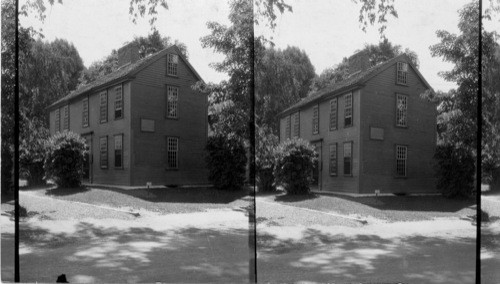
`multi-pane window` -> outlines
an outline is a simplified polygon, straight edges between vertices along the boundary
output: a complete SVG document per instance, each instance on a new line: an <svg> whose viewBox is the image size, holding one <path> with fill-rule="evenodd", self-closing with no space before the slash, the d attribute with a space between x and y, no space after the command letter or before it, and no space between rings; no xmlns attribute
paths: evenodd
<svg viewBox="0 0 500 284"><path fill-rule="evenodd" d="M337 143L333 143L329 145L329 171L330 175L335 176L337 175Z"/></svg>
<svg viewBox="0 0 500 284"><path fill-rule="evenodd" d="M408 73L408 63L404 62L397 62L397 74L396 83L399 84L407 85Z"/></svg>
<svg viewBox="0 0 500 284"><path fill-rule="evenodd" d="M114 136L114 164L115 168L123 168L123 134L119 134Z"/></svg>
<svg viewBox="0 0 500 284"><path fill-rule="evenodd" d="M60 110L59 108L55 110L55 132L61 131L60 130Z"/></svg>
<svg viewBox="0 0 500 284"><path fill-rule="evenodd" d="M397 145L396 146L396 174L397 176L406 177L407 175L407 146Z"/></svg>
<svg viewBox="0 0 500 284"><path fill-rule="evenodd" d="M82 127L88 127L89 125L89 102L88 98L84 98L82 104Z"/></svg>
<svg viewBox="0 0 500 284"><path fill-rule="evenodd" d="M178 66L178 55L174 54L168 54L167 59L167 74L170 75L177 76Z"/></svg>
<svg viewBox="0 0 500 284"><path fill-rule="evenodd" d="M293 133L292 137L299 137L300 135L300 117L299 112L295 112L297 113L294 113L292 117L293 117Z"/></svg>
<svg viewBox="0 0 500 284"><path fill-rule="evenodd" d="M339 99L335 98L330 101L330 123L329 127L330 131L336 130L337 128L337 104L338 100Z"/></svg>
<svg viewBox="0 0 500 284"><path fill-rule="evenodd" d="M319 109L318 105L315 105L313 108L313 115L312 126L313 134L318 134L319 132Z"/></svg>
<svg viewBox="0 0 500 284"><path fill-rule="evenodd" d="M353 108L352 97L352 93L349 93L344 96L344 125L345 127L350 126L352 126L353 120Z"/></svg>
<svg viewBox="0 0 500 284"><path fill-rule="evenodd" d="M396 124L397 126L406 127L407 125L407 96L399 94L396 95L397 98L396 101Z"/></svg>
<svg viewBox="0 0 500 284"><path fill-rule="evenodd" d="M167 86L167 118L177 118L178 116L178 88L176 87L171 86Z"/></svg>
<svg viewBox="0 0 500 284"><path fill-rule="evenodd" d="M63 108L63 130L69 130L70 125L69 124L69 105L65 105Z"/></svg>
<svg viewBox="0 0 500 284"><path fill-rule="evenodd" d="M167 168L172 169L177 169L178 167L178 138L174 137L167 137Z"/></svg>
<svg viewBox="0 0 500 284"><path fill-rule="evenodd" d="M343 146L344 146L343 152L344 154L344 175L352 175L352 142L345 142Z"/></svg>
<svg viewBox="0 0 500 284"><path fill-rule="evenodd" d="M104 91L100 93L100 123L106 123L108 119L108 98L107 93L108 92Z"/></svg>
<svg viewBox="0 0 500 284"><path fill-rule="evenodd" d="M107 169L108 167L108 145L107 136L102 136L104 137L100 137L99 142L100 160L100 167L103 169Z"/></svg>
<svg viewBox="0 0 500 284"><path fill-rule="evenodd" d="M285 135L285 139L287 139L291 138L291 117L288 115L286 118L286 122Z"/></svg>
<svg viewBox="0 0 500 284"><path fill-rule="evenodd" d="M116 87L115 88L115 119L118 119L123 118L123 90L121 85Z"/></svg>

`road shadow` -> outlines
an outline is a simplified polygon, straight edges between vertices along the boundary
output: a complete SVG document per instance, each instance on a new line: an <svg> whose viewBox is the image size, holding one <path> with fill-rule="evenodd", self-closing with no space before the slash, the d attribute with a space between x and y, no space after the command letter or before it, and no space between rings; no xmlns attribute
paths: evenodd
<svg viewBox="0 0 500 284"><path fill-rule="evenodd" d="M97 226L87 222L78 222L74 228L59 228L52 230L32 224L22 224L20 236L20 262L22 282L54 282L58 275L65 273L70 283L81 282L103 283L154 282L239 282L248 280L248 231L241 229L234 229L230 231L190 227L184 228L173 228L163 231L145 227L129 227L125 228Z"/></svg>
<svg viewBox="0 0 500 284"><path fill-rule="evenodd" d="M86 192L90 190L90 188L83 186L78 187L74 188L62 188L53 186L53 187L46 189L45 194L45 195L52 196L66 196L81 193Z"/></svg>
<svg viewBox="0 0 500 284"><path fill-rule="evenodd" d="M279 238L274 235L259 231L257 235L258 261L258 282L297 282L301 281L347 283L355 282L378 283L473 283L475 275L475 240L466 238L450 238L415 236L409 236L397 238L383 238L377 235L367 234L361 234L353 236L347 236L341 233L335 235L314 229L307 229L303 233L301 238Z"/></svg>
<svg viewBox="0 0 500 284"><path fill-rule="evenodd" d="M247 188L232 191L213 188L202 187L184 188L166 187L168 188L148 188L130 189L108 188L98 188L102 190L107 190L124 194L147 201L157 203L203 203L226 204L242 199L248 201L252 199Z"/></svg>
<svg viewBox="0 0 500 284"><path fill-rule="evenodd" d="M275 196L275 201L290 203L297 202L319 198L319 195L314 193L303 194L289 195L285 193L281 193Z"/></svg>
<svg viewBox="0 0 500 284"><path fill-rule="evenodd" d="M450 199L443 196L390 196L366 196L356 197L338 194L323 195L325 196L329 196L333 198L338 198L358 203L380 210L403 211L419 211L424 212L428 211L437 212L456 212L466 208L474 207L476 204L475 198L459 199Z"/></svg>

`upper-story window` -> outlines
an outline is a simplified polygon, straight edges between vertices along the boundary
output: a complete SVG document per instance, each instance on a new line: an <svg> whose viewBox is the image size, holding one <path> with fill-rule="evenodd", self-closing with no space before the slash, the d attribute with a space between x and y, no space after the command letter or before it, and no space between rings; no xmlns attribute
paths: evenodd
<svg viewBox="0 0 500 284"><path fill-rule="evenodd" d="M319 106L317 105L316 104L313 108L313 115L312 126L313 134L319 134Z"/></svg>
<svg viewBox="0 0 500 284"><path fill-rule="evenodd" d="M118 119L123 118L123 89L121 85L116 87L115 88L115 109L114 116L115 114L115 119Z"/></svg>
<svg viewBox="0 0 500 284"><path fill-rule="evenodd" d="M285 133L285 139L287 139L291 138L291 118L289 114L286 118Z"/></svg>
<svg viewBox="0 0 500 284"><path fill-rule="evenodd" d="M60 110L59 108L55 110L55 132L61 131L60 130Z"/></svg>
<svg viewBox="0 0 500 284"><path fill-rule="evenodd" d="M89 126L89 101L88 97L87 97L83 99L82 104L82 127L84 127L84 128Z"/></svg>
<svg viewBox="0 0 500 284"><path fill-rule="evenodd" d="M300 136L300 117L299 112L297 112L292 115L293 119L293 132L292 137L294 137L295 138Z"/></svg>
<svg viewBox="0 0 500 284"><path fill-rule="evenodd" d="M178 116L178 93L179 91L177 87L169 86L167 86L167 118L177 118Z"/></svg>
<svg viewBox="0 0 500 284"><path fill-rule="evenodd" d="M407 96L399 94L397 94L396 97L396 126L405 127L407 126Z"/></svg>
<svg viewBox="0 0 500 284"><path fill-rule="evenodd" d="M352 97L352 93L349 93L344 96L344 127L352 126L353 122L353 108Z"/></svg>
<svg viewBox="0 0 500 284"><path fill-rule="evenodd" d="M330 123L329 127L330 131L337 130L337 104L338 100L339 99L335 98L330 101Z"/></svg>
<svg viewBox="0 0 500 284"><path fill-rule="evenodd" d="M68 130L70 129L69 118L69 105L65 105L63 108L63 130Z"/></svg>
<svg viewBox="0 0 500 284"><path fill-rule="evenodd" d="M408 63L404 62L397 62L397 74L396 83L398 84L407 85L408 75Z"/></svg>
<svg viewBox="0 0 500 284"><path fill-rule="evenodd" d="M108 98L107 93L108 92L104 91L100 93L100 123L106 123L108 119Z"/></svg>
<svg viewBox="0 0 500 284"><path fill-rule="evenodd" d="M178 55L176 54L168 54L167 59L167 74L170 75L177 76L178 74Z"/></svg>
<svg viewBox="0 0 500 284"><path fill-rule="evenodd" d="M400 177L406 177L407 175L407 146L400 145L396 145L396 175Z"/></svg>

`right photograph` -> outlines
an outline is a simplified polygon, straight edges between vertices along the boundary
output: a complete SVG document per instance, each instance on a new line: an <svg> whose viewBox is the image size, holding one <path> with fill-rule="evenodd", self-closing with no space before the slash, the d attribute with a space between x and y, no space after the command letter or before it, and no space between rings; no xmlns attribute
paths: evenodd
<svg viewBox="0 0 500 284"><path fill-rule="evenodd" d="M482 53L482 142L481 147L482 151L481 160L482 171L481 202L481 250L480 254L481 262L481 283L500 283L500 167L500 36L500 1L494 1L483 1L483 10Z"/></svg>
<svg viewBox="0 0 500 284"><path fill-rule="evenodd" d="M481 248L489 258L483 260L482 283L496 283L500 280L498 239L500 204L494 189L498 187L499 81L499 44L492 27L498 26L498 3L487 1L483 16L492 23L483 27L483 79L483 126L482 155L478 155L478 91L480 6L478 1L420 1L416 2L370 1L321 1L289 0L286 6L276 5L276 17L269 26L255 26L255 35L264 42L255 51L256 195L257 282L475 283L476 279L476 262L477 194L483 194L484 216L491 216L483 231L484 241L490 236L489 244ZM482 163L484 173L476 173L477 163ZM476 183L479 176L484 185L478 190Z"/></svg>

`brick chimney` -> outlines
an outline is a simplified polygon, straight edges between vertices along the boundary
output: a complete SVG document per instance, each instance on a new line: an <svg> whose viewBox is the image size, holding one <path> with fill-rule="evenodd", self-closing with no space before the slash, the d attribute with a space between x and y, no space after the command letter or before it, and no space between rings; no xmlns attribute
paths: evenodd
<svg viewBox="0 0 500 284"><path fill-rule="evenodd" d="M121 67L125 65L134 63L140 59L139 52L139 47L135 42L131 42L122 47L117 51L118 55L118 67Z"/></svg>
<svg viewBox="0 0 500 284"><path fill-rule="evenodd" d="M368 53L364 50L363 50L356 53L348 58L349 68L349 74L352 74L358 71L364 71L371 67Z"/></svg>

